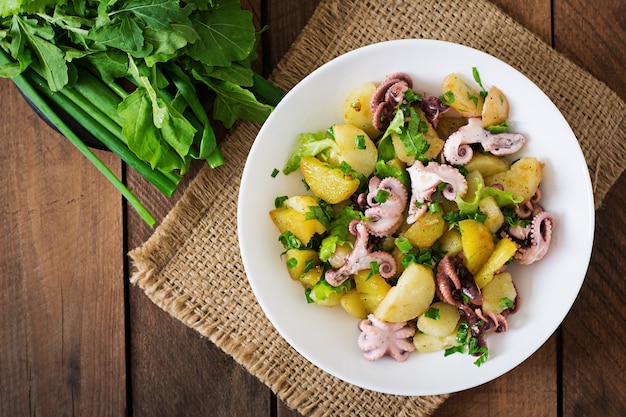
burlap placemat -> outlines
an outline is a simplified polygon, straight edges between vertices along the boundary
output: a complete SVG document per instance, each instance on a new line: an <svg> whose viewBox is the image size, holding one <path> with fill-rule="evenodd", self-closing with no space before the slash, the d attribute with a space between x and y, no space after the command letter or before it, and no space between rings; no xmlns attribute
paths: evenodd
<svg viewBox="0 0 626 417"><path fill-rule="evenodd" d="M207 337L268 386L286 403L303 414L314 416L429 416L449 396L409 397L387 395L358 388L321 371L298 354L279 335L265 316L249 287L238 250L236 216L239 182L248 151L259 129L254 123L243 123L236 128L222 146L223 153L228 156L228 164L216 170L203 169L185 192L183 197L146 243L130 253L136 268L131 281L141 287L152 301L188 326ZM486 0L456 1L447 6L436 0L411 1L407 0L326 0L321 3L309 22L270 78L286 91L318 66L345 52L370 43L401 38L430 38L460 43L494 55L519 70L542 88L566 117L580 142L591 172L596 208L624 168L626 151L625 104L613 91L551 48Z"/></svg>

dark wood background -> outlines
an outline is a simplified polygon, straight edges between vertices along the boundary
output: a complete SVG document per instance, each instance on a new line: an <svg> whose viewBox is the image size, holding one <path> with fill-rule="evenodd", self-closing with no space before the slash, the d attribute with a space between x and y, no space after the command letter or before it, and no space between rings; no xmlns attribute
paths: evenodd
<svg viewBox="0 0 626 417"><path fill-rule="evenodd" d="M104 178L67 141L44 124L26 104L9 79L0 79L0 165L3 174L0 183L1 218L0 225L0 416L218 416L295 417L300 415L280 402L271 391L219 349L151 303L141 290L128 284L132 269L125 252L144 243L152 232ZM626 416L626 375L625 240L626 177L622 175L597 212L597 227L591 264L579 297L559 330L528 360L504 376L482 386L456 394L437 411L435 416ZM494 0L496 4L559 51L603 81L626 100L626 2L622 0ZM253 11L257 23L271 25L262 42L262 58L256 69L268 74L306 23L319 1L274 0L262 1L243 0L243 5ZM107 152L97 153L124 180L160 221L182 194L167 200Z"/></svg>

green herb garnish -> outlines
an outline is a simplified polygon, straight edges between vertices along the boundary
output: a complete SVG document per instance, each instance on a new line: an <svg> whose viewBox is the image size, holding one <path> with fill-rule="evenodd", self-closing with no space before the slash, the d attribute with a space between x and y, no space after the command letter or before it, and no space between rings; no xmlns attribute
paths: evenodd
<svg viewBox="0 0 626 417"><path fill-rule="evenodd" d="M439 309L434 307L430 307L424 314L425 317L435 320L439 320L440 318L440 311Z"/></svg>

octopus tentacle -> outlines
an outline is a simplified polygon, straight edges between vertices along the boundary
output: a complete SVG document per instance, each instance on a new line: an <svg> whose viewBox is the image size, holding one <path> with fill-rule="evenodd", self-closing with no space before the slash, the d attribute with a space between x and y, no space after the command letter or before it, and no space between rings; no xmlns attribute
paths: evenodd
<svg viewBox="0 0 626 417"><path fill-rule="evenodd" d="M401 72L397 72L387 77L378 87L375 91L370 101L370 106L373 116L372 121L374 128L380 131L384 131L387 127L392 119L394 110L404 99L405 92L413 86L412 78L408 74Z"/></svg>
<svg viewBox="0 0 626 417"><path fill-rule="evenodd" d="M391 177L387 177L381 180L377 177L372 177L368 185L369 191L365 199L368 206L364 212L365 216L369 219L363 222L371 234L380 237L388 236L394 233L400 226L403 220L403 214L407 203L408 195L405 187L397 178ZM387 192L387 196L385 202L380 202L376 201L376 197L381 190ZM360 196L358 201L363 201Z"/></svg>
<svg viewBox="0 0 626 417"><path fill-rule="evenodd" d="M432 194L436 191L437 186L442 183L447 183L442 195L449 200L453 200L457 194L463 196L467 190L467 182L464 176L460 173L458 169L451 166L431 161L425 167L421 161L417 160L409 167L406 170L409 174L411 182L411 195L407 220L407 223L412 224L425 213Z"/></svg>
<svg viewBox="0 0 626 417"><path fill-rule="evenodd" d="M480 118L468 118L468 124L461 127L455 132L450 135L444 144L443 153L444 159L452 164L465 165L470 161L473 155L471 144L481 144L484 150L495 155L508 155L517 152L525 144L526 140L523 135L515 133L503 133L493 134L482 128L482 126Z"/></svg>
<svg viewBox="0 0 626 417"><path fill-rule="evenodd" d="M543 258L549 249L551 238L555 223L554 217L550 212L543 211L536 214L533 218L530 226L529 241L528 245L521 245L514 257L519 264L530 264Z"/></svg>
<svg viewBox="0 0 626 417"><path fill-rule="evenodd" d="M444 114L449 110L449 106L444 104L439 97L430 95L422 92L422 99L420 102L420 108L424 113L427 119L433 127L437 127L440 117Z"/></svg>
<svg viewBox="0 0 626 417"><path fill-rule="evenodd" d="M522 210L516 212L520 218L530 219L530 224L524 227L518 226L513 226L502 232L500 235L511 238L518 243L518 250L514 256L515 260L521 264L531 264L543 258L549 249L552 234L555 224L555 217L550 213L545 211L538 202L541 198L541 193L538 189L534 196L524 205Z"/></svg>
<svg viewBox="0 0 626 417"><path fill-rule="evenodd" d="M459 259L453 259L446 255L439 263L437 268L436 283L436 295L443 301L457 307L465 303L461 294L465 295L473 305L478 306L483 304L482 296L476 284L472 275Z"/></svg>
<svg viewBox="0 0 626 417"><path fill-rule="evenodd" d="M345 262L340 268L327 270L325 274L325 278L328 283L333 286L341 285L345 281L352 275L362 270L370 269L372 261L378 263L380 275L384 278L389 278L396 273L397 267L395 260L391 254L384 251L376 251L372 252L368 245L369 238L369 234L366 227L361 221L353 220L349 225L349 232L357 236L351 253L346 257Z"/></svg>

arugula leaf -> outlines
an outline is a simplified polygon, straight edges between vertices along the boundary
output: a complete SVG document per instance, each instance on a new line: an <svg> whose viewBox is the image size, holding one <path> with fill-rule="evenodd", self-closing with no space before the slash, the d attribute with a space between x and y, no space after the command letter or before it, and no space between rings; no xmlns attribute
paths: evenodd
<svg viewBox="0 0 626 417"><path fill-rule="evenodd" d="M58 1L52 0L14 0L10 1L4 1L0 2L0 17L5 17L17 14L21 12L28 13L35 13L44 11L47 6L55 4Z"/></svg>
<svg viewBox="0 0 626 417"><path fill-rule="evenodd" d="M406 190L410 190L410 178L408 173L406 170L392 166L381 159L379 159L375 166L375 175L382 179L388 177L394 177L401 181L404 186Z"/></svg>
<svg viewBox="0 0 626 417"><path fill-rule="evenodd" d="M428 150L429 146L428 142L423 138L423 134L427 128L414 108L410 106L398 106L394 112L394 117L380 141L383 141L394 132L398 135L405 149L406 155L413 156L418 159ZM408 116L408 121L406 120Z"/></svg>
<svg viewBox="0 0 626 417"><path fill-rule="evenodd" d="M180 168L184 163L178 154L162 139L160 131L152 122L152 106L148 97L144 89L137 89L120 103L118 110L120 115L124 120L122 127L122 132L127 139L129 148L141 158L148 162L153 169L159 168L168 171Z"/></svg>
<svg viewBox="0 0 626 417"><path fill-rule="evenodd" d="M258 102L253 93L232 82L224 81L210 83L209 87L217 93L214 103L214 111L213 116L218 120L223 121L225 128L231 128L236 120L249 120L261 123L267 118L273 109L272 106Z"/></svg>
<svg viewBox="0 0 626 417"><path fill-rule="evenodd" d="M319 258L325 263L336 250L336 247L341 245L347 242L351 242L350 237L351 235L348 228L349 223L353 220L364 220L365 218L363 213L348 206L341 209L331 221L327 236L322 240L319 251Z"/></svg>
<svg viewBox="0 0 626 417"><path fill-rule="evenodd" d="M186 49L186 54L208 66L228 66L233 62L243 60L252 52L256 42L254 27L251 14L247 11L241 10L239 0L224 0L208 10L197 11L189 17L192 24L199 36L199 40L190 45Z"/></svg>
<svg viewBox="0 0 626 417"><path fill-rule="evenodd" d="M404 113L400 107L397 107L394 113L394 117L390 123L390 124L384 133L381 141L392 134L392 133L401 134L403 130L405 121L404 119L405 117Z"/></svg>
<svg viewBox="0 0 626 417"><path fill-rule="evenodd" d="M181 8L177 2L158 0L132 0L126 2L122 8L111 13L111 15L120 14L132 14L136 19L132 20L144 22L149 27L155 30L161 30L168 29L172 23L185 22L188 18L192 10L189 8Z"/></svg>
<svg viewBox="0 0 626 417"><path fill-rule="evenodd" d="M67 64L65 60L65 56L62 50L52 43L54 36L54 32L51 26L47 25L40 26L38 20L33 18L25 18L15 15L12 20L11 32L13 36L13 40L11 44L11 55L15 58L21 56L23 48L27 44L31 47L39 60L38 65L47 80L49 86L52 91L58 91L66 85L69 80Z"/></svg>

